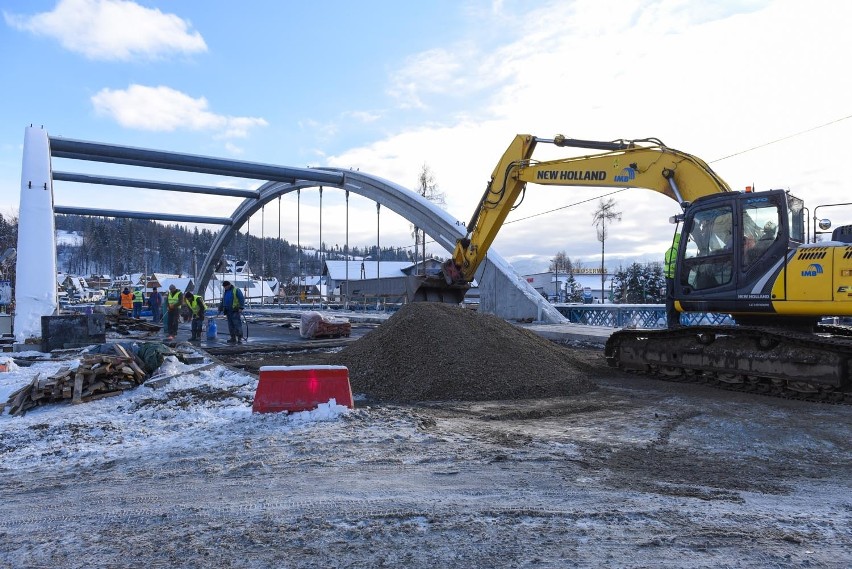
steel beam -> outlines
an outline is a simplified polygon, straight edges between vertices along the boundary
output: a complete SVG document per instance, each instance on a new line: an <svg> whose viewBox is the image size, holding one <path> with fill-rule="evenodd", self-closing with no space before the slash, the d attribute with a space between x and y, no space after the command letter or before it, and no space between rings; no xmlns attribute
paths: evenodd
<svg viewBox="0 0 852 569"><path fill-rule="evenodd" d="M232 218L207 217L187 215L145 212L136 212L117 210L111 210L62 206L54 206L53 211L58 214L89 216L122 218L156 220L176 222L195 223L228 226L232 224Z"/></svg>
<svg viewBox="0 0 852 569"><path fill-rule="evenodd" d="M259 193L255 190L249 190L173 183L169 182L134 179L53 171L53 181L63 181L99 185L103 185L161 190L168 191L183 192L232 197L257 198Z"/></svg>
<svg viewBox="0 0 852 569"><path fill-rule="evenodd" d="M343 175L327 171L303 168L296 168L164 151L92 142L50 136L50 151L52 157L120 164L219 175L224 176L293 183L297 180L304 180L324 184L342 184Z"/></svg>

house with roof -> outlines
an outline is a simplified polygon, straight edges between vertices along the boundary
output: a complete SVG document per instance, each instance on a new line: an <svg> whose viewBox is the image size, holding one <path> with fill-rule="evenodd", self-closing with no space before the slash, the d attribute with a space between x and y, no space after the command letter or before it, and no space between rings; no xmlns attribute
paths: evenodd
<svg viewBox="0 0 852 569"><path fill-rule="evenodd" d="M339 301L344 300L369 303L378 301L392 303L405 303L410 300L409 281L412 276L422 274L436 275L441 270L441 260L429 259L416 264L406 261L345 260L325 260L323 274L326 279L325 283L331 299Z"/></svg>
<svg viewBox="0 0 852 569"><path fill-rule="evenodd" d="M326 277L319 275L304 275L300 276L295 276L290 279L286 289L280 288L278 297L280 302L286 302L288 293L296 298L293 300L314 302L324 300L328 298L328 293L326 284Z"/></svg>
<svg viewBox="0 0 852 569"><path fill-rule="evenodd" d="M611 293L612 275L608 273L604 274L604 290L601 289L601 276L600 269L574 270L574 280L583 292L583 302L590 303L596 303L607 302ZM547 272L530 274L522 276L531 286L551 302L564 302L568 294L567 288L570 276L566 273L556 273L551 271ZM557 290L559 296L557 301Z"/></svg>
<svg viewBox="0 0 852 569"><path fill-rule="evenodd" d="M57 276L58 296L61 301L84 302L98 302L104 299L104 290L92 287L84 277L69 274L60 272Z"/></svg>

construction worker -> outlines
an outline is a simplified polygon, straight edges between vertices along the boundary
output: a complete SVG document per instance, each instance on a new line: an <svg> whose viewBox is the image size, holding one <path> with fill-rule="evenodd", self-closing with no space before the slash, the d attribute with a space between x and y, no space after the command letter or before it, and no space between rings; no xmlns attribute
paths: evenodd
<svg viewBox="0 0 852 569"><path fill-rule="evenodd" d="M144 301L144 295L142 291L140 286L136 286L132 295L132 316L137 319L141 318L141 312Z"/></svg>
<svg viewBox="0 0 852 569"><path fill-rule="evenodd" d="M194 295L190 292L187 292L184 297L187 305L190 309L192 314L191 327L191 334L190 341L200 341L202 333L202 326L205 316L205 312L207 308L202 297L199 295Z"/></svg>
<svg viewBox="0 0 852 569"><path fill-rule="evenodd" d="M177 334L180 317L180 309L183 302L183 294L178 290L174 284L170 284L168 292L166 296L167 304L167 315L168 339L173 340Z"/></svg>
<svg viewBox="0 0 852 569"><path fill-rule="evenodd" d="M133 308L133 295L127 286L126 286L120 294L120 303L122 312L126 311L131 312Z"/></svg>
<svg viewBox="0 0 852 569"><path fill-rule="evenodd" d="M148 305L152 313L152 322L159 323L162 319L162 298L159 293L157 287L153 287L148 300Z"/></svg>
<svg viewBox="0 0 852 569"><path fill-rule="evenodd" d="M676 310L674 304L674 283L678 250L681 237L679 233L675 233L673 240L672 245L665 253L664 274L666 283L666 316L667 328L675 328L680 326L680 314Z"/></svg>
<svg viewBox="0 0 852 569"><path fill-rule="evenodd" d="M228 281L223 281L223 287L224 291L222 300L219 307L219 314L224 313L227 319L230 336L228 343L242 343L242 325L240 319L240 313L244 308L244 296L242 292Z"/></svg>

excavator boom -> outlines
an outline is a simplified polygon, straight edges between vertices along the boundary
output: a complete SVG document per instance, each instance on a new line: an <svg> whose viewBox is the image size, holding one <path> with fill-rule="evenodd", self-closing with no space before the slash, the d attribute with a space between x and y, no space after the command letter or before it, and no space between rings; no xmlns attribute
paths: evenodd
<svg viewBox="0 0 852 569"><path fill-rule="evenodd" d="M728 185L702 160L684 152L669 148L656 139L603 142L565 138L560 135L552 139L543 139L523 134L517 135L496 166L477 209L468 224L466 237L458 241L451 259L445 266L444 275L448 284L460 285L473 281L475 273L508 215L529 183L543 185L606 188L643 188L666 195L684 205L699 197L715 193L731 191ZM550 143L560 147L572 147L602 150L602 153L545 161L533 160L533 153L538 143Z"/></svg>

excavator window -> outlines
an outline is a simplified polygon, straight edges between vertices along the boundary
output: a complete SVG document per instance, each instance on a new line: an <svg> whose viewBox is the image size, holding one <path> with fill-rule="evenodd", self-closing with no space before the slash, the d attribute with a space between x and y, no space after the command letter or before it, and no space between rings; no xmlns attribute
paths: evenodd
<svg viewBox="0 0 852 569"><path fill-rule="evenodd" d="M684 252L683 269L681 273L681 284L697 291L730 284L733 274L733 208L729 205L698 211L694 216L688 233L687 242Z"/></svg>
<svg viewBox="0 0 852 569"><path fill-rule="evenodd" d="M743 247L742 264L744 268L750 266L760 259L767 250L777 240L780 215L778 206L773 203L755 204L743 203L742 210L742 239Z"/></svg>
<svg viewBox="0 0 852 569"><path fill-rule="evenodd" d="M788 218L789 236L790 240L800 244L805 242L805 232L804 228L805 224L805 209L803 200L789 194L786 194Z"/></svg>

